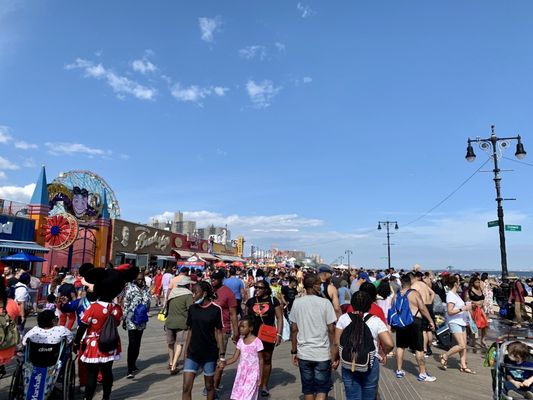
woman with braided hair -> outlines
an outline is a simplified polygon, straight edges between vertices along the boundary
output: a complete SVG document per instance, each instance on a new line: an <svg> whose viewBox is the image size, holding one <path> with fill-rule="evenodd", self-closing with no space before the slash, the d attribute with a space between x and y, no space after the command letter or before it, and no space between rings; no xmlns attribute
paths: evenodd
<svg viewBox="0 0 533 400"><path fill-rule="evenodd" d="M225 356L223 344L223 332L222 309L212 301L217 297L213 288L207 281L200 281L193 290L193 299L194 303L189 307L187 321L188 333L185 345L185 359L183 373L183 383L182 400L190 400L195 377L203 369L207 400L214 400L215 396L214 377L217 363L224 364Z"/></svg>
<svg viewBox="0 0 533 400"><path fill-rule="evenodd" d="M372 316L369 312L372 304L372 300L369 294L363 291L359 291L354 293L351 299L352 313L343 314L339 319L336 325L335 346L337 352L341 343L341 337L344 330L350 326L350 334L342 344L344 348L360 350L364 347L365 341L369 332L371 334L375 352L373 356L377 355L377 350L380 346L385 354L389 353L394 347L394 343L386 325L378 317ZM355 370L341 360L342 372L341 372L346 394L346 398L355 400L370 399L375 399L379 380L379 363L376 358L371 364L366 372L362 372ZM355 357L361 356L356 354Z"/></svg>

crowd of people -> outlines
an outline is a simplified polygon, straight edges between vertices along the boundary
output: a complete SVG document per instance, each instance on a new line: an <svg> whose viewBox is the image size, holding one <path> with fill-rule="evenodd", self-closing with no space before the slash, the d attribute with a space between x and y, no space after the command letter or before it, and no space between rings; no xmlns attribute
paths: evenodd
<svg viewBox="0 0 533 400"><path fill-rule="evenodd" d="M128 341L126 378L132 379L139 370L137 363L151 305L158 307L168 348L168 370L170 375L183 374L182 399L190 399L196 375L203 374L204 395L210 400L220 397L222 376L227 365L239 363L230 398L236 400L267 398L276 349L282 341L290 341L292 362L299 370L304 399L326 399L332 387L332 371L339 368L347 399L374 399L377 394L381 366L394 356L396 378L401 379L407 375L403 367L406 352L414 352L418 370L417 381L432 382L437 380L426 367L426 358L434 356L435 343L446 349L436 356L441 369L447 371L450 357L458 357L459 371L466 374L477 374L468 364L466 346L482 351L487 349L487 332L497 304L501 315L514 318L516 328L529 319L525 297L530 293L533 282L514 279L501 282L484 274L471 274L468 279L447 271L436 274L416 268L411 271L357 269L340 271L324 264L312 269L298 265L267 269L254 266L199 270L187 268L134 268L127 265L102 270L86 263L75 275L60 270L47 287L45 304L37 319L37 326L28 331L25 327L26 318L36 310L36 299L31 296L32 278L28 272L5 267L0 282L0 311L5 308L10 319L17 322L21 343L66 340L74 343L79 356L79 383L87 400L93 399L97 382L102 382L104 399L110 399L113 381L113 365L122 351L120 341L101 349L100 338L108 315L127 332ZM5 365L14 357L16 348L0 349L0 365ZM448 331L454 341L446 344L442 333ZM511 377L507 389L518 382Z"/></svg>

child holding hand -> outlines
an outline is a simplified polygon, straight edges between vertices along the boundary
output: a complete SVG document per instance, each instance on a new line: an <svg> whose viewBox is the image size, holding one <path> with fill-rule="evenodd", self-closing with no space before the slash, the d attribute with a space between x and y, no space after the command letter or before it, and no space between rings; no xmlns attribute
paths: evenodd
<svg viewBox="0 0 533 400"><path fill-rule="evenodd" d="M254 323L253 317L249 316L245 316L239 323L239 332L241 337L237 343L235 354L226 362L219 366L222 368L239 360L237 371L231 395L231 400L256 400L258 396L258 391L261 378L261 373L263 366L263 359L258 353L263 350L263 344L257 337L252 334Z"/></svg>

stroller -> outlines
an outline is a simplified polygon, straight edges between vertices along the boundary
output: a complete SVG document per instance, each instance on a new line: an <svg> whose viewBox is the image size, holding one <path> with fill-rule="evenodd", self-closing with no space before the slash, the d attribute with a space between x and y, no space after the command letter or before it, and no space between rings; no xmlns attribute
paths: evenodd
<svg viewBox="0 0 533 400"><path fill-rule="evenodd" d="M533 357L533 337L524 337L507 335L500 338L490 346L485 359L484 366L492 368L492 375L493 397L494 400L512 400L521 398L519 397L512 397L506 394L504 388L504 383L509 369L520 370L525 370L533 372L533 368L520 367L506 363L507 349L509 344L515 341L522 341L529 347L530 357ZM524 395L522 398L526 398Z"/></svg>
<svg viewBox="0 0 533 400"><path fill-rule="evenodd" d="M50 399L54 391L59 392L62 400L73 400L75 395L75 379L76 375L75 366L75 360L72 355L72 351L71 346L65 340L55 344L39 344L28 341L24 353L23 360L17 358L17 364L14 372L12 376L8 400L45 400ZM57 390L60 386L61 390Z"/></svg>

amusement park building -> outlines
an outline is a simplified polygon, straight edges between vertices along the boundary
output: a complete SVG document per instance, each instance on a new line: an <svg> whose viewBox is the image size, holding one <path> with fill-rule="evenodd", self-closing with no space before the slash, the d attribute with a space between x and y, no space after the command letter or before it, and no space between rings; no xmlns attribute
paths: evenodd
<svg viewBox="0 0 533 400"><path fill-rule="evenodd" d="M128 263L139 266L155 266L164 267L174 265L179 261L195 257L206 262L241 260L244 243L243 237L238 238L233 246L226 246L201 239L194 235L186 235L175 233L145 225L125 221L119 218L119 206L114 194L105 181L96 174L86 171L72 171L61 175L48 185L44 166L43 166L29 205L0 200L0 256L21 252L41 255L46 261L33 263L33 272L38 276L52 273L55 266L76 269L85 262L90 262L99 267L106 267L108 263L117 264Z"/></svg>

